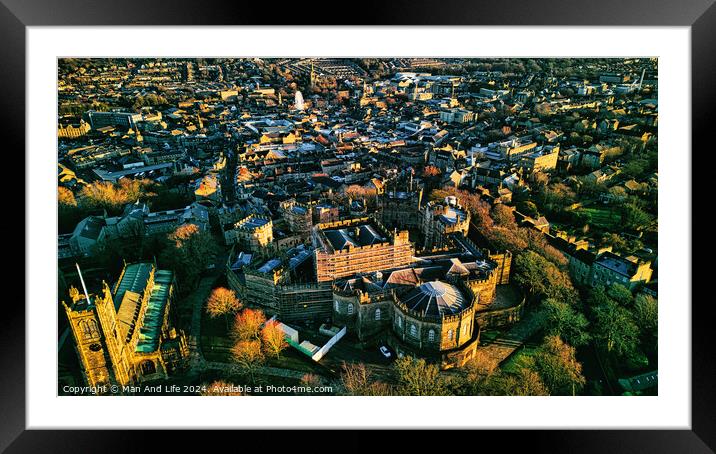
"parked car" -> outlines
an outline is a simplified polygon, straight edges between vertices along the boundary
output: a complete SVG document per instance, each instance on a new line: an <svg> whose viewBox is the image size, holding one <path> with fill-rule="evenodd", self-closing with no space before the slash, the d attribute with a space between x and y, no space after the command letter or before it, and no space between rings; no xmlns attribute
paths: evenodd
<svg viewBox="0 0 716 454"><path fill-rule="evenodd" d="M391 358L392 356L392 354L389 349L385 346L381 346L379 350L380 350L381 354L383 354L383 356L387 358Z"/></svg>

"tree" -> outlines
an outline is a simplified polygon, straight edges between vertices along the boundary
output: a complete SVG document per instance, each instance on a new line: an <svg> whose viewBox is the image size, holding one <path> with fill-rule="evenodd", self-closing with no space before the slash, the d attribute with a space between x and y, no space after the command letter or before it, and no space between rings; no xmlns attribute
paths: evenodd
<svg viewBox="0 0 716 454"><path fill-rule="evenodd" d="M512 209L503 204L497 204L492 208L491 217L498 225L506 227L511 227L516 229L517 227Z"/></svg>
<svg viewBox="0 0 716 454"><path fill-rule="evenodd" d="M525 396L547 396L551 394L538 373L526 367L523 367L519 369L517 374L507 388L508 392L504 395Z"/></svg>
<svg viewBox="0 0 716 454"><path fill-rule="evenodd" d="M620 356L624 356L637 350L638 342L639 329L632 319L630 312L608 297L607 296L603 303L593 308L594 318L594 324L593 335L598 344L609 353L613 352Z"/></svg>
<svg viewBox="0 0 716 454"><path fill-rule="evenodd" d="M233 334L235 338L246 341L253 340L259 340L260 336L261 328L266 321L266 317L262 311L246 308L236 315L236 316L233 328Z"/></svg>
<svg viewBox="0 0 716 454"><path fill-rule="evenodd" d="M142 198L149 198L155 195L149 190L154 184L150 179L122 179L118 183L114 183L102 181L96 181L84 186L80 192L79 204L83 208L88 210L97 209L105 209L110 212L115 213L119 213L125 204L135 202Z"/></svg>
<svg viewBox="0 0 716 454"><path fill-rule="evenodd" d="M538 373L535 371L526 367L521 367L514 373L509 373L499 370L487 375L475 375L469 372L463 376L458 389L458 394L467 395L508 396L545 396L550 394Z"/></svg>
<svg viewBox="0 0 716 454"><path fill-rule="evenodd" d="M180 226L167 236L169 246L163 250L160 259L176 272L183 283L185 288L190 289L197 283L200 275L205 269L214 253L215 249L214 244L209 234L201 230L194 224L185 224Z"/></svg>
<svg viewBox="0 0 716 454"><path fill-rule="evenodd" d="M304 387L309 389L305 391L300 391L296 393L299 395L314 395L316 388L321 386L323 384L320 376L310 373L306 373L301 377L300 382L300 386Z"/></svg>
<svg viewBox="0 0 716 454"><path fill-rule="evenodd" d="M606 233L602 238L601 242L602 246L611 246L614 250L621 251L625 251L627 248L627 241L619 235L615 233Z"/></svg>
<svg viewBox="0 0 716 454"><path fill-rule="evenodd" d="M625 227L638 230L648 226L651 221L651 216L639 207L635 201L629 201L629 202L622 204L620 209L621 213L621 222Z"/></svg>
<svg viewBox="0 0 716 454"><path fill-rule="evenodd" d="M526 367L520 367L515 375L502 372L491 376L485 388L489 395L512 396L546 396L550 395L549 391L537 372Z"/></svg>
<svg viewBox="0 0 716 454"><path fill-rule="evenodd" d="M60 185L58 188L58 202L61 207L77 207L77 202L75 198L74 193L69 189Z"/></svg>
<svg viewBox="0 0 716 454"><path fill-rule="evenodd" d="M207 300L206 308L207 312L212 319L220 316L224 316L228 330L229 325L228 318L230 314L237 312L241 308L241 304L234 291L223 287L214 289Z"/></svg>
<svg viewBox="0 0 716 454"><path fill-rule="evenodd" d="M545 260L537 254L531 251L526 252L518 255L515 261L515 269L514 281L533 294L539 294L544 293L545 289L544 279L545 281Z"/></svg>
<svg viewBox="0 0 716 454"><path fill-rule="evenodd" d="M237 390L237 386L232 383L221 380L216 380L207 386L205 391L201 391L200 395L205 396L243 396L244 394Z"/></svg>
<svg viewBox="0 0 716 454"><path fill-rule="evenodd" d="M658 335L658 301L650 295L640 294L636 298L634 304L634 320L640 331L642 339L642 343L647 351L656 350Z"/></svg>
<svg viewBox="0 0 716 454"><path fill-rule="evenodd" d="M418 359L411 356L396 359L393 366L397 376L398 386L398 392L400 395L419 396L435 396L448 395L446 383L443 378L439 375L439 368L433 364L429 364L423 359Z"/></svg>
<svg viewBox="0 0 716 454"><path fill-rule="evenodd" d="M520 229L524 232L524 236L527 242L527 247L555 265L562 269L564 269L568 263L568 261L563 253L548 243L544 235L540 232L533 229L525 228Z"/></svg>
<svg viewBox="0 0 716 454"><path fill-rule="evenodd" d="M577 347L588 344L589 336L587 329L589 324L585 316L566 303L552 298L548 298L543 300L542 304L545 309L546 330L549 335L558 336L571 345Z"/></svg>
<svg viewBox="0 0 716 454"><path fill-rule="evenodd" d="M73 192L70 189L60 186L58 188L58 225L59 233L72 232L83 216L81 211L79 208Z"/></svg>
<svg viewBox="0 0 716 454"><path fill-rule="evenodd" d="M531 200L526 200L518 204L518 210L523 213L531 217L536 218L540 216L537 206Z"/></svg>
<svg viewBox="0 0 716 454"><path fill-rule="evenodd" d="M390 386L382 382L373 380L370 372L363 363L346 363L344 362L341 367L340 381L338 387L341 394L357 396L387 396L393 394Z"/></svg>
<svg viewBox="0 0 716 454"><path fill-rule="evenodd" d="M261 347L261 342L258 340L239 340L233 347L231 351L233 360L239 367L243 374L248 374L250 377L252 382L254 382L255 374L261 367L265 361L265 357Z"/></svg>
<svg viewBox="0 0 716 454"><path fill-rule="evenodd" d="M624 286L620 284L613 284L607 289L607 293L608 297L625 307L630 306L633 302L634 298L630 290Z"/></svg>
<svg viewBox="0 0 716 454"><path fill-rule="evenodd" d="M279 359L281 351L288 347L284 332L281 330L277 321L273 320L266 323L261 330L261 337L264 348L270 355Z"/></svg>
<svg viewBox="0 0 716 454"><path fill-rule="evenodd" d="M434 177L435 177L441 174L441 173L440 169L435 166L429 165L428 165L424 167L423 172L423 176L427 178Z"/></svg>
<svg viewBox="0 0 716 454"><path fill-rule="evenodd" d="M556 299L565 302L570 303L577 300L578 296L567 273L556 266L551 262L535 252L531 251L526 251L518 255L515 261L516 270L514 279L520 285L534 295L538 295Z"/></svg>
<svg viewBox="0 0 716 454"><path fill-rule="evenodd" d="M538 373L551 395L574 395L581 390L586 381L582 374L582 365L576 361L575 349L561 340L559 336L547 336L543 343L531 359L532 364L527 367Z"/></svg>

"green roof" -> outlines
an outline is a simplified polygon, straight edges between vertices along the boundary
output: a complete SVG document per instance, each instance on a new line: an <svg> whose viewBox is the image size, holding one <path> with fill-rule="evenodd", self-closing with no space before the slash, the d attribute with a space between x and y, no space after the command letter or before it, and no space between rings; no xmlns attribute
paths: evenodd
<svg viewBox="0 0 716 454"><path fill-rule="evenodd" d="M117 285L115 292L113 296L116 310L119 310L126 291L130 291L141 295L146 286L152 268L152 264L147 262L148 263L138 263L125 266L124 273L120 281Z"/></svg>
<svg viewBox="0 0 716 454"><path fill-rule="evenodd" d="M143 322L141 326L139 338L135 351L141 353L148 353L156 351L159 347L159 341L170 289L173 279L173 272L165 270L155 270L154 283L147 306Z"/></svg>

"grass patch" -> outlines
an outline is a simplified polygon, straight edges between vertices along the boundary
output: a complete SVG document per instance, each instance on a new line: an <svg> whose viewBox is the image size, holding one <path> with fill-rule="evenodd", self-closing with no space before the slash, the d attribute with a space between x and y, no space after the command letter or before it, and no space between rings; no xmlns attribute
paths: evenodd
<svg viewBox="0 0 716 454"><path fill-rule="evenodd" d="M605 229L613 229L619 226L621 222L621 216L611 208L603 207L592 207L588 208L580 208L579 212L586 214L589 218L589 224L593 226Z"/></svg>
<svg viewBox="0 0 716 454"><path fill-rule="evenodd" d="M515 351L508 359L504 361L500 367L503 372L510 373L517 373L522 368L526 366L528 359L534 355L538 348L537 346L525 345Z"/></svg>

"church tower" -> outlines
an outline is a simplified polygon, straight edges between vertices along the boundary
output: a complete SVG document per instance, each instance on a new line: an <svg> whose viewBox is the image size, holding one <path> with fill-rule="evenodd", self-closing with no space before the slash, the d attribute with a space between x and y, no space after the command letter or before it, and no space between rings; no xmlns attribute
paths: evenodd
<svg viewBox="0 0 716 454"><path fill-rule="evenodd" d="M310 87L312 91L315 87L316 79L313 62L311 63L310 82Z"/></svg>
<svg viewBox="0 0 716 454"><path fill-rule="evenodd" d="M81 273L80 277L84 290L83 296L75 287L71 287L70 292L72 302L69 306L63 302L75 343L75 347L86 383L90 386L125 385L130 384L133 380L134 374L129 364L127 356L127 346L120 334L114 303L110 290L107 284L103 282L103 290L101 295L88 294Z"/></svg>

